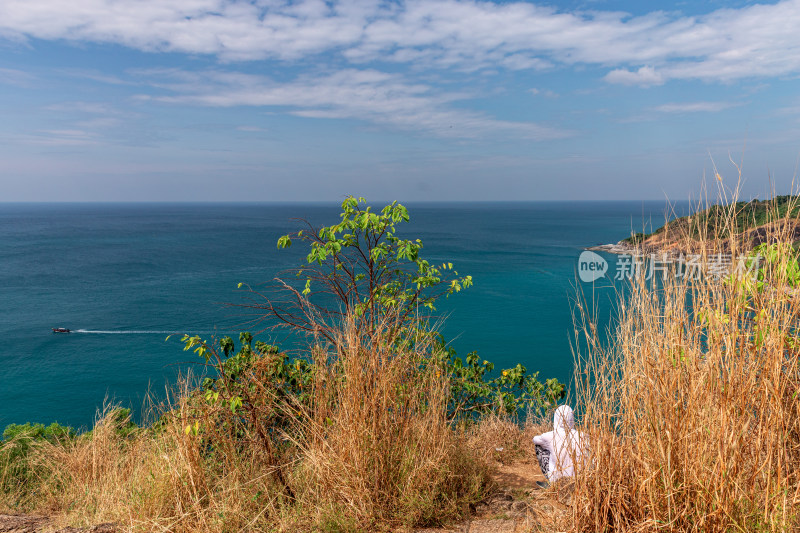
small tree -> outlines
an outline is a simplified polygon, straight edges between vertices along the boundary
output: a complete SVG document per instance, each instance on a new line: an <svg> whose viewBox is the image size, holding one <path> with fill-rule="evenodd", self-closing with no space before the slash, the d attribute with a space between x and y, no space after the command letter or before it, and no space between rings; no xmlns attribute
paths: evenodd
<svg viewBox="0 0 800 533"><path fill-rule="evenodd" d="M539 410L549 408L563 395L564 387L553 378L541 383L521 365L501 371L495 379L489 377L495 366L471 352L463 362L428 325L429 314L434 311L437 298L450 295L472 285L472 276L459 276L450 262L436 266L421 257L422 241L399 238L395 227L409 219L407 208L395 202L374 213L363 198L347 197L343 203L339 224L317 228L306 222L307 228L278 239L278 248L288 248L295 239L307 244L311 249L296 274L304 283L300 289L279 278L275 280L281 293L290 297L282 302L248 288L257 299L241 305L258 311L257 321L271 319L286 327L320 337L340 349L342 329L355 330L363 342L385 353L409 354L420 348L430 357L418 362L420 369L432 363L450 379L447 418L468 417L495 409L513 413L520 409ZM301 357L291 359L276 347L257 342L255 351L251 347L252 335L243 332L240 336L241 350L235 355L234 341L227 337L209 344L198 336L184 336L185 350L192 349L214 367L218 377L204 382L205 398L211 403L226 407L245 426L254 430L272 455L275 425L285 429L284 411L272 409L274 404L306 405L315 370L313 362ZM268 390L270 409L261 402Z"/></svg>
<svg viewBox="0 0 800 533"><path fill-rule="evenodd" d="M435 266L420 256L422 241L404 239L397 235L397 226L409 220L408 210L396 201L376 213L366 205L366 199L349 196L343 201L339 224L316 228L306 221L307 229L279 238L277 248L289 248L296 239L311 246L305 262L296 273L305 282L302 290L280 279L275 280L288 296L290 300L275 303L265 296L249 290L264 298L245 306L265 312L258 319L273 318L293 329L319 335L330 342L334 342L334 333L343 316L352 313L357 319L356 327L365 335L370 335L381 321L391 312L397 326L384 341L393 342L404 328L414 324L435 309L435 300L473 285L471 276L459 276L450 262Z"/></svg>

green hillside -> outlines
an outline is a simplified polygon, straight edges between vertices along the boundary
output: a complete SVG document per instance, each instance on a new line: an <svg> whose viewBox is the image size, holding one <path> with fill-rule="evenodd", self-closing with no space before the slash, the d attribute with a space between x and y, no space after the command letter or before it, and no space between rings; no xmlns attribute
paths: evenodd
<svg viewBox="0 0 800 533"><path fill-rule="evenodd" d="M737 234L760 227L768 223L789 216L796 219L800 213L800 196L794 195L782 195L765 201L757 200L724 205L718 204L692 215L674 219L664 226L651 233L636 233L621 242L633 245L642 243L652 237L660 236L668 230L677 235L690 233L693 238L702 234L711 235L717 235L730 224L734 227Z"/></svg>

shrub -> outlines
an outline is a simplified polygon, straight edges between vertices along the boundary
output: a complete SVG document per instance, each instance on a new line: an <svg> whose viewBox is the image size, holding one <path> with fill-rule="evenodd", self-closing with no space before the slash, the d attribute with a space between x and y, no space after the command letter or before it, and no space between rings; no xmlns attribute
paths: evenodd
<svg viewBox="0 0 800 533"><path fill-rule="evenodd" d="M0 502L14 508L25 506L30 492L36 484L40 472L31 461L32 452L43 443L58 444L64 444L75 439L76 434L72 428L55 423L49 425L25 423L26 424L12 424L6 427L2 434L3 438L0 442Z"/></svg>
<svg viewBox="0 0 800 533"><path fill-rule="evenodd" d="M439 354L443 356L441 360L444 370L450 378L450 390L448 400L448 418L452 420L463 418L477 418L494 412L514 416L521 411L531 414L539 414L555 405L565 394L565 387L554 378L547 379L544 384L538 381L538 372L529 375L525 366L521 364L509 369L504 369L495 377L491 377L491 373L494 369L494 364L486 360L482 360L476 352L470 352L463 361L452 348L447 349L442 344Z"/></svg>

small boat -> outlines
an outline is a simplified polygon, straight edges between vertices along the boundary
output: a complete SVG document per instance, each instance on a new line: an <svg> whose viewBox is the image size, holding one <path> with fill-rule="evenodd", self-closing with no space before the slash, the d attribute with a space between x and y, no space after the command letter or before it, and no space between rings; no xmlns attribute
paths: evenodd
<svg viewBox="0 0 800 533"><path fill-rule="evenodd" d="M60 327L58 328L52 328L53 333L69 333L72 331L71 330L67 328Z"/></svg>

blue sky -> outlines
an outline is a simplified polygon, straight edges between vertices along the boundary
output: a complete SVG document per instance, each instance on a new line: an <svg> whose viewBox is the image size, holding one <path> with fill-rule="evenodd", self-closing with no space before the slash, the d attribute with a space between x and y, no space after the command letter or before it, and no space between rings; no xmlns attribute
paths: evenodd
<svg viewBox="0 0 800 533"><path fill-rule="evenodd" d="M381 200L523 200L688 199L699 195L704 176L709 187L736 185L740 165L744 180L741 195L746 198L790 191L800 153L800 0L773 2L729 1L658 2L605 0L546 2L450 0L383 1L183 0L3 0L0 11L0 201L332 201L351 193Z"/></svg>

